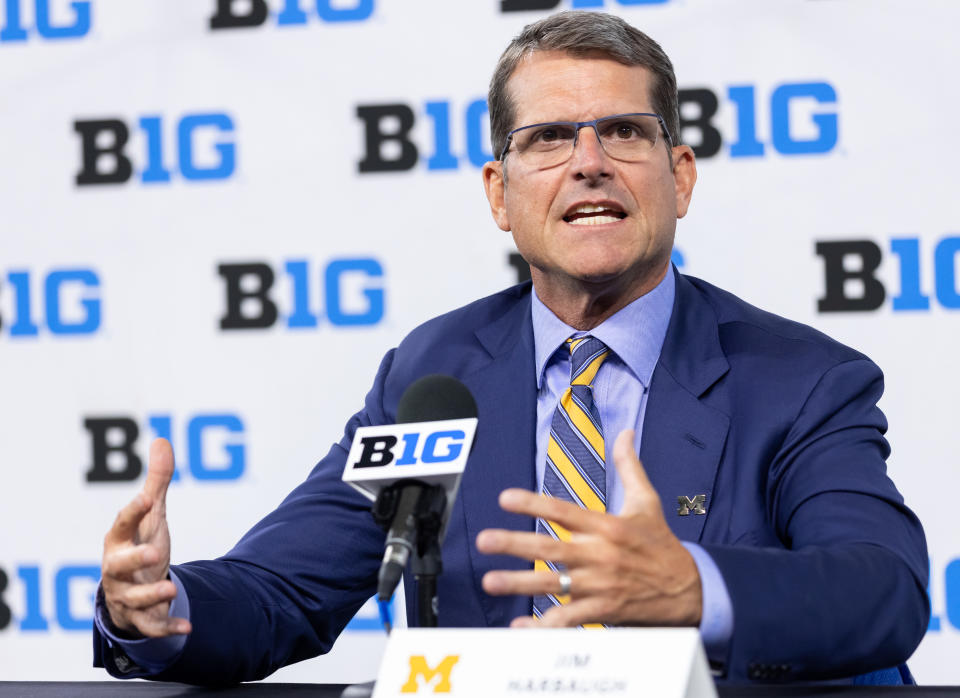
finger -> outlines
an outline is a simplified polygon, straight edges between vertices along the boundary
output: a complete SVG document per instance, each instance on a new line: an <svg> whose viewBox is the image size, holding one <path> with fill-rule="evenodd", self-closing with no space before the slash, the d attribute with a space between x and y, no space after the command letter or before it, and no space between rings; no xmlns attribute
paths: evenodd
<svg viewBox="0 0 960 698"><path fill-rule="evenodd" d="M174 472L174 459L171 445L166 439L158 438L151 443L147 477L142 492L150 499L158 505L161 511L165 508L165 496Z"/></svg>
<svg viewBox="0 0 960 698"><path fill-rule="evenodd" d="M160 561L160 553L155 547L149 544L143 544L132 547L127 547L107 552L104 556L101 573L105 579L128 579L137 571L155 564Z"/></svg>
<svg viewBox="0 0 960 698"><path fill-rule="evenodd" d="M482 580L483 590L492 595L525 595L530 596L550 594L557 596L563 592L559 575L551 570L535 571L530 570L516 571L497 570L486 573Z"/></svg>
<svg viewBox="0 0 960 698"><path fill-rule="evenodd" d="M501 492L499 499L500 506L506 511L543 519L560 524L567 531L594 533L602 530L604 513L587 510L576 504L551 497L535 494L526 490L510 488ZM561 538L565 537L562 532L558 532Z"/></svg>
<svg viewBox="0 0 960 698"><path fill-rule="evenodd" d="M108 532L105 541L105 549L118 545L132 542L137 531L138 525L150 508L150 503L143 495L138 494L119 512L112 527Z"/></svg>
<svg viewBox="0 0 960 698"><path fill-rule="evenodd" d="M510 628L534 628L542 626L540 620L534 616L520 616L512 620L510 624Z"/></svg>
<svg viewBox="0 0 960 698"><path fill-rule="evenodd" d="M624 504L621 511L621 515L628 515L647 510L654 505L659 506L659 497L649 480L634 448L635 431L627 429L620 432L615 441L613 454L614 458L614 463L623 486L624 496Z"/></svg>
<svg viewBox="0 0 960 698"><path fill-rule="evenodd" d="M139 632L147 637L158 638L178 634L188 634L193 630L189 620L163 615L148 611L133 611L130 620Z"/></svg>
<svg viewBox="0 0 960 698"><path fill-rule="evenodd" d="M610 603L602 598L596 597L589 597L550 608L543 615L540 619L539 627L575 627L583 625L609 623L616 622L610 615L611 611Z"/></svg>
<svg viewBox="0 0 960 698"><path fill-rule="evenodd" d="M547 535L498 529L486 529L478 534L476 543L478 551L485 554L504 554L522 558L532 561L539 559L563 562L569 565L579 564L582 557L574 545L558 541Z"/></svg>
<svg viewBox="0 0 960 698"><path fill-rule="evenodd" d="M165 604L173 600L176 595L176 587L172 581L164 580L150 584L128 584L120 595L115 595L115 601L130 609L145 610L160 604Z"/></svg>

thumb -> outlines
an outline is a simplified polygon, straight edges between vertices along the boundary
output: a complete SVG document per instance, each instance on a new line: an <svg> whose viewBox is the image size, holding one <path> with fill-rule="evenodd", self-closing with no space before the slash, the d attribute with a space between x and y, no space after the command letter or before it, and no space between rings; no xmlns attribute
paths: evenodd
<svg viewBox="0 0 960 698"><path fill-rule="evenodd" d="M147 477L143 489L144 495L150 499L152 505L159 505L161 509L165 508L165 496L174 472L174 458L171 444L166 439L158 438L151 443Z"/></svg>
<svg viewBox="0 0 960 698"><path fill-rule="evenodd" d="M621 515L630 515L649 510L650 506L660 507L659 497L649 480L634 448L635 430L628 429L620 432L614 443L613 460L623 486L624 494L624 503L621 511Z"/></svg>

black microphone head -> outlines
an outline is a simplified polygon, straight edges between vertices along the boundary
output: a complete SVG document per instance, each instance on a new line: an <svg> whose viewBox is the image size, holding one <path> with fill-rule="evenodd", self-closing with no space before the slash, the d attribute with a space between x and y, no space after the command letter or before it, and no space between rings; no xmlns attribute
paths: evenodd
<svg viewBox="0 0 960 698"><path fill-rule="evenodd" d="M431 374L420 378L410 385L402 395L397 408L397 423L407 423L455 419L476 418L478 414L476 403L468 388L460 381L450 376L439 374Z"/></svg>

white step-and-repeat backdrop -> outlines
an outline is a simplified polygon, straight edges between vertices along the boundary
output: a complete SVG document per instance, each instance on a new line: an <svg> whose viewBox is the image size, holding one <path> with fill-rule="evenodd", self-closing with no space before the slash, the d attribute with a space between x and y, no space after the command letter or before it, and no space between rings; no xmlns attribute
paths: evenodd
<svg viewBox="0 0 960 698"><path fill-rule="evenodd" d="M956 178L960 6L948 1L734 0L1 0L0 5L0 568L0 679L98 679L106 675L89 667L92 605L104 532L143 480L148 442L157 434L172 439L180 468L168 499L175 561L218 556L302 479L360 404L382 354L420 321L516 282L522 269L509 236L492 224L478 169L490 157L485 94L492 67L507 42L524 25L560 8L593 8L616 12L660 41L676 64L686 141L697 148L700 176L690 214L679 226L675 259L682 270L721 285L764 308L816 326L873 357L886 371L892 476L925 525L930 547L932 616L926 638L910 663L920 682L960 684L960 541L953 498L960 485L957 456L960 216ZM276 680L354 681L374 677L384 641L373 612L365 608L329 655L280 671ZM334 359L345 370L320 373Z"/></svg>

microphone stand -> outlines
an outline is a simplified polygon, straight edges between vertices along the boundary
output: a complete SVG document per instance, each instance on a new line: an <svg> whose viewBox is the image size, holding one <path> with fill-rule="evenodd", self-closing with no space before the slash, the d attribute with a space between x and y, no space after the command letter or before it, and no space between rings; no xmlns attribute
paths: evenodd
<svg viewBox="0 0 960 698"><path fill-rule="evenodd" d="M447 502L445 490L442 485L431 485L418 481L401 481L381 491L373 508L374 518L383 530L389 530L395 517L403 488L414 486L420 489L413 513L415 533L415 541L410 541L413 545L412 570L417 584L417 627L437 627L438 604L437 593L437 577L442 571L442 559L439 541Z"/></svg>
<svg viewBox="0 0 960 698"><path fill-rule="evenodd" d="M443 522L443 517L447 502L444 488L438 484L424 489L420 497L417 516L417 539L416 554L413 561L413 571L417 586L417 611L419 627L437 627L438 604L437 591L437 577L442 571L442 560L439 540Z"/></svg>

